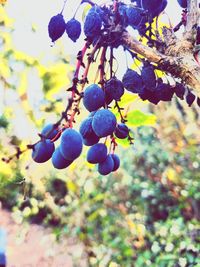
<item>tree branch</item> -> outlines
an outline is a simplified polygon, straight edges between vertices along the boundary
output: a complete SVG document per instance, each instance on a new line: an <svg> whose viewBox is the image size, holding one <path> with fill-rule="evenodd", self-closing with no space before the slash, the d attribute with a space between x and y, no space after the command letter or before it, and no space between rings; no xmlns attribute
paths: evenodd
<svg viewBox="0 0 200 267"><path fill-rule="evenodd" d="M200 10L198 6L198 0L187 0L188 4L188 8L187 19L184 36L184 38L190 42L191 42L192 45L194 45L196 38L197 26L200 14L199 10Z"/></svg>
<svg viewBox="0 0 200 267"><path fill-rule="evenodd" d="M194 58L192 51L190 51L190 55L188 52L186 55L184 50L181 54L181 47L180 43L177 52L177 56L175 56L174 52L176 49L171 53L163 54L143 44L135 39L134 37L130 36L128 32L124 32L122 35L122 43L125 47L130 49L144 57L151 62L156 63L160 69L170 74L174 77L179 78L188 86L195 91L196 95L200 97L200 67Z"/></svg>
<svg viewBox="0 0 200 267"><path fill-rule="evenodd" d="M134 52L139 54L147 59L151 62L157 63L157 64L165 57L161 53L147 46L142 44L141 42L137 40L133 37L127 32L124 32L122 35L122 42L125 47L134 51Z"/></svg>

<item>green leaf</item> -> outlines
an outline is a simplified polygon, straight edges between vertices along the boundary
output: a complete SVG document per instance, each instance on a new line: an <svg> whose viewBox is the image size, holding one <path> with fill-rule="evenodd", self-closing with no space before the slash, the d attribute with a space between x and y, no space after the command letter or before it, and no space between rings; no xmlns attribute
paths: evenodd
<svg viewBox="0 0 200 267"><path fill-rule="evenodd" d="M146 114L139 110L133 110L127 114L127 118L128 122L127 121L127 126L135 126L135 127L147 125L154 125L156 121L156 116L152 114Z"/></svg>
<svg viewBox="0 0 200 267"><path fill-rule="evenodd" d="M123 96L122 95L120 102L119 100L119 105L123 107L127 105L128 104L133 103L137 98L138 100L138 96L135 94L130 93L126 92L125 92Z"/></svg>
<svg viewBox="0 0 200 267"><path fill-rule="evenodd" d="M117 144L118 144L125 148L130 147L130 142L127 138L125 139L121 139L117 138Z"/></svg>
<svg viewBox="0 0 200 267"><path fill-rule="evenodd" d="M91 5L88 3L85 7L82 14L82 20L83 22L88 12L91 8Z"/></svg>
<svg viewBox="0 0 200 267"><path fill-rule="evenodd" d="M131 257L133 255L133 251L132 248L127 247L124 251L124 255L127 257Z"/></svg>

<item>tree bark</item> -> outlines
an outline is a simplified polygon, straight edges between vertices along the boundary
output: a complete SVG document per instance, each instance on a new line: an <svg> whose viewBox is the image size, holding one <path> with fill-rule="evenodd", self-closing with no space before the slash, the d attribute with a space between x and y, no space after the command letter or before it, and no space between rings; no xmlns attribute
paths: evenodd
<svg viewBox="0 0 200 267"><path fill-rule="evenodd" d="M188 9L187 22L185 27L185 31L183 35L180 39L176 38L174 34L172 29L167 29L167 34L164 45L165 47L162 52L162 53L153 48L144 45L133 37L127 32L122 33L122 44L129 49L133 50L136 53L145 58L151 62L156 64L158 68L162 70L176 78L180 78L184 84L186 84L190 89L194 90L195 94L200 98L200 64L196 61L194 56L196 35L197 31L197 25L199 20L200 14L197 0L188 0ZM171 30L171 37L169 34Z"/></svg>

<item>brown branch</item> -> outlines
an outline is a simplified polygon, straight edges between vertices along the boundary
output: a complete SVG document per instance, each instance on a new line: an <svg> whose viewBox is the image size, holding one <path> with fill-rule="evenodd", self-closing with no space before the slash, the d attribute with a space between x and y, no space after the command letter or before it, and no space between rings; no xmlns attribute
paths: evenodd
<svg viewBox="0 0 200 267"><path fill-rule="evenodd" d="M200 15L198 4L198 0L188 0L188 6L187 19L184 36L184 39L189 41L193 45L194 45L196 37L197 26Z"/></svg>
<svg viewBox="0 0 200 267"><path fill-rule="evenodd" d="M176 44L177 40L177 38L173 29L168 27L164 26L162 30L163 38L164 39L164 43L166 47L173 46Z"/></svg>
<svg viewBox="0 0 200 267"><path fill-rule="evenodd" d="M147 59L151 62L158 63L162 60L164 56L160 53L147 46L142 44L141 42L137 40L133 37L127 32L124 32L122 35L122 41L123 45L129 49L130 49L139 54Z"/></svg>
<svg viewBox="0 0 200 267"><path fill-rule="evenodd" d="M159 52L154 49L142 44L142 43L135 39L134 37L130 36L128 32L124 32L122 35L122 44L129 49L130 49L144 57L151 62L156 63L160 69L170 74L174 77L179 78L187 85L192 89L193 89L196 95L200 97L200 67L196 61L193 55L192 50L189 54L189 49L186 54L184 49L181 54L181 43L176 50L176 44L174 50L166 51L165 55ZM177 51L177 53L174 52Z"/></svg>

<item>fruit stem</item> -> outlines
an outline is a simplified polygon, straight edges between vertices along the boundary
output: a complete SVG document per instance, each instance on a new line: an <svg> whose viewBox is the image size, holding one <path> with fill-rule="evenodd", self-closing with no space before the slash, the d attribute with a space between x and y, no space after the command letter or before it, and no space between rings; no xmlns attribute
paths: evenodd
<svg viewBox="0 0 200 267"><path fill-rule="evenodd" d="M109 60L110 68L110 80L112 78L113 74L113 47L111 47L110 50L110 62Z"/></svg>
<svg viewBox="0 0 200 267"><path fill-rule="evenodd" d="M76 69L74 74L74 78L77 78L78 79L80 68L82 66L84 66L83 61L83 59L87 50L89 46L89 42L87 41L81 51L78 52L77 56L77 60Z"/></svg>
<svg viewBox="0 0 200 267"><path fill-rule="evenodd" d="M60 14L62 14L65 8L67 0L65 0L63 4L62 10L61 10Z"/></svg>
<svg viewBox="0 0 200 267"><path fill-rule="evenodd" d="M122 113L123 108L120 107L117 101L115 101L115 108L117 108L119 115L120 113L121 122L124 123L127 121L124 117Z"/></svg>
<svg viewBox="0 0 200 267"><path fill-rule="evenodd" d="M118 0L115 0L113 4L114 13L115 12L117 12L118 8Z"/></svg>
<svg viewBox="0 0 200 267"><path fill-rule="evenodd" d="M99 69L100 69L100 79L99 83L101 86L104 91L104 78L105 74L104 67L105 69L106 56L107 46L104 46L101 54Z"/></svg>
<svg viewBox="0 0 200 267"><path fill-rule="evenodd" d="M113 136L111 136L111 141L109 154L111 154L111 150L112 150L112 154L114 154L116 148L118 144L117 145L116 138Z"/></svg>
<svg viewBox="0 0 200 267"><path fill-rule="evenodd" d="M94 59L94 56L99 47L100 39L99 37L99 39L93 48L93 49L89 55L88 54L87 65L84 72L81 82L82 86L81 91L82 92L85 86L85 85L88 81L88 79L87 78L90 66Z"/></svg>
<svg viewBox="0 0 200 267"><path fill-rule="evenodd" d="M58 131L58 132L52 140L51 138L51 142L55 142L61 135L62 133L62 129Z"/></svg>
<svg viewBox="0 0 200 267"><path fill-rule="evenodd" d="M79 94L83 92L85 86L88 81L87 77L88 75L89 69L92 62L93 62L94 56L96 52L99 47L99 43L100 39L99 39L91 52L88 56L87 63L86 68L85 66L85 71L84 71L82 79L80 80L81 86L82 84ZM78 100L77 100L75 104L71 116L70 114L69 127L72 128L73 126L74 119L76 114L79 113L79 105L83 96L80 96ZM88 43L86 43L86 44L82 51L83 51L83 56L84 56L86 51L88 47ZM72 91L72 104L74 101L75 91L73 94L73 88ZM78 73L77 71L76 76L79 72L80 66L80 62L78 62ZM82 56L81 62L83 63L83 58ZM80 60L79 58L78 61Z"/></svg>
<svg viewBox="0 0 200 267"><path fill-rule="evenodd" d="M75 18L76 15L79 9L81 4L79 4L75 11L73 18Z"/></svg>
<svg viewBox="0 0 200 267"><path fill-rule="evenodd" d="M16 151L17 149L16 153L15 153L9 157L8 158L4 158L4 157L1 159L3 162L8 163L15 158L19 159L19 158L21 155L22 154L29 150L30 149L34 149L34 147L39 141L34 144L31 144L27 145L25 149L23 150L22 150L18 147L16 147Z"/></svg>

